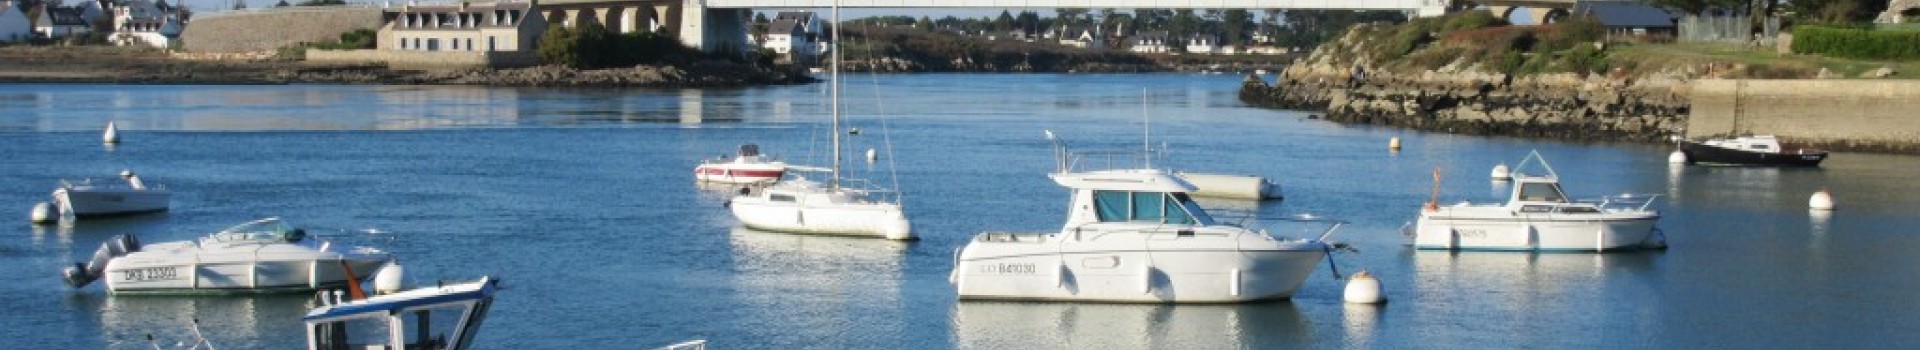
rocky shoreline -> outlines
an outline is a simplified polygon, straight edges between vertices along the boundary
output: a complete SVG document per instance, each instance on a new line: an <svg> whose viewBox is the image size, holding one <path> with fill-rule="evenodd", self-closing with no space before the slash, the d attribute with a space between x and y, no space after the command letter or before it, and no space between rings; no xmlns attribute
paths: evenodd
<svg viewBox="0 0 1920 350"><path fill-rule="evenodd" d="M187 59L174 58L158 51L105 47L0 47L0 60L11 64L0 68L0 83L195 84L360 84L513 86L536 87L633 87L656 88L726 87L812 83L818 81L801 70L781 70L725 61L706 61L680 66L668 65L586 70L555 66L501 69L423 70L394 70L381 65L317 65L294 61L254 59L245 60Z"/></svg>
<svg viewBox="0 0 1920 350"><path fill-rule="evenodd" d="M1580 141L1660 142L1684 128L1689 108L1684 92L1685 86L1676 80L1640 81L1626 77L1598 75L1551 74L1520 77L1462 72L1403 75L1381 72L1355 74L1353 68L1322 64L1290 67L1273 84L1251 75L1240 90L1239 99L1251 105L1270 108L1323 111L1327 120L1346 123L1382 125L1462 134L1536 137Z"/></svg>

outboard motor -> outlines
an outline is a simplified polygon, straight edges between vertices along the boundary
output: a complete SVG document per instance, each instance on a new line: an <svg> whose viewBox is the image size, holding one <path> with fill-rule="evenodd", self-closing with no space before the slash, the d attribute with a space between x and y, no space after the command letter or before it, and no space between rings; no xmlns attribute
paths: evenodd
<svg viewBox="0 0 1920 350"><path fill-rule="evenodd" d="M90 260L84 263L77 263L73 266L62 270L63 277L69 285L76 288L84 286L102 277L107 264L113 259L130 253L139 251L140 247L136 237L130 235L117 235L105 242L95 252Z"/></svg>

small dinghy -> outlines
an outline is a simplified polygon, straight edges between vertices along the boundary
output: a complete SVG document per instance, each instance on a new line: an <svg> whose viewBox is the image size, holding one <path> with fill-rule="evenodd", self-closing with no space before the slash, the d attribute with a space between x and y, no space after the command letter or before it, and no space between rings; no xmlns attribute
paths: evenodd
<svg viewBox="0 0 1920 350"><path fill-rule="evenodd" d="M343 286L350 280L361 280L373 275L374 271L392 259L390 255L373 248L357 247L335 247L329 243L306 237L305 231L289 227L276 218L267 218L232 227L193 241L180 241L142 245L132 235L119 235L103 244L90 261L68 268L62 273L68 283L76 289L104 278L107 292L115 294L204 294L296 292Z"/></svg>
<svg viewBox="0 0 1920 350"><path fill-rule="evenodd" d="M128 170L123 170L120 174L125 184L95 183L91 180L72 181L62 180L59 187L51 193L53 202L62 215L78 219L133 215L166 211L170 205L170 190L160 186L150 186L144 183L138 175Z"/></svg>

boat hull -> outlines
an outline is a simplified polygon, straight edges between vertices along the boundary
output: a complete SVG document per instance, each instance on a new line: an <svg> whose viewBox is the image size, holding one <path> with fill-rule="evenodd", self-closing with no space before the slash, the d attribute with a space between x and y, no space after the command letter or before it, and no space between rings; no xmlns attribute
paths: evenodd
<svg viewBox="0 0 1920 350"><path fill-rule="evenodd" d="M1823 151L1785 153L1757 152L1738 150L1712 146L1693 142L1683 142L1681 146L1681 152L1685 155L1687 163L1692 164L1696 163L1771 166L1804 167L1817 167L1829 154Z"/></svg>
<svg viewBox="0 0 1920 350"><path fill-rule="evenodd" d="M737 199L728 205L735 217L746 227L758 230L789 233L882 238L901 240L912 239L910 225L898 205L886 203L851 203L805 204L790 202L773 202L751 199Z"/></svg>
<svg viewBox="0 0 1920 350"><path fill-rule="evenodd" d="M778 167L770 165L722 164L706 164L696 167L695 173L696 180L703 182L737 184L768 183L776 182L783 176L785 171L784 167Z"/></svg>
<svg viewBox="0 0 1920 350"><path fill-rule="evenodd" d="M122 188L61 188L53 193L55 203L63 213L67 213L76 218L92 218L142 214L167 211L170 204L170 190L141 190Z"/></svg>
<svg viewBox="0 0 1920 350"><path fill-rule="evenodd" d="M121 258L109 263L103 275L108 292L114 294L255 294L309 292L320 289L338 287L347 284L347 274L342 265L350 266L356 280L365 280L389 260L383 255L315 260L274 260L262 261L221 259L213 256L204 256L191 262L166 262Z"/></svg>
<svg viewBox="0 0 1920 350"><path fill-rule="evenodd" d="M1233 303L1290 298L1325 257L1325 245L1317 242L1265 245L1252 242L1205 242L1191 237L1170 239L1128 239L1138 244L1121 241L1077 246L1068 235L1031 237L997 240L979 236L963 250L952 277L960 298L968 300L1025 300L1136 303ZM1276 243L1263 239L1255 242Z"/></svg>
<svg viewBox="0 0 1920 350"><path fill-rule="evenodd" d="M1607 214L1538 216L1524 215L1505 217L1476 217L1442 216L1424 212L1416 228L1414 247L1418 249L1464 250L1545 251L1606 251L1640 249L1651 238L1658 218L1656 214L1634 215Z"/></svg>

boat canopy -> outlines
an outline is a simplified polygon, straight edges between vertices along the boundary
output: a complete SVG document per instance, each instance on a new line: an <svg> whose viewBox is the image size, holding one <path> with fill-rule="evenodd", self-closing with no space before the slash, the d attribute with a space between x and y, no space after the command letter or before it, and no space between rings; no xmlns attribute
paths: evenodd
<svg viewBox="0 0 1920 350"><path fill-rule="evenodd" d="M1093 194L1096 218L1100 222L1151 222L1176 225L1211 225L1213 221L1187 194L1176 192L1146 192L1103 190L1094 190Z"/></svg>
<svg viewBox="0 0 1920 350"><path fill-rule="evenodd" d="M750 157L759 156L760 154L757 144L748 143L740 145L738 153L739 157Z"/></svg>
<svg viewBox="0 0 1920 350"><path fill-rule="evenodd" d="M1165 171L1153 169L1134 169L1130 170L1116 170L1070 173L1059 173L1050 175L1059 185L1078 190L1103 190L1145 192L1184 193L1195 191L1195 187Z"/></svg>
<svg viewBox="0 0 1920 350"><path fill-rule="evenodd" d="M478 281L430 288L423 288L395 294L322 306L303 316L310 350L385 349L462 349L469 347L492 302L493 294L499 289L497 279L485 277Z"/></svg>

